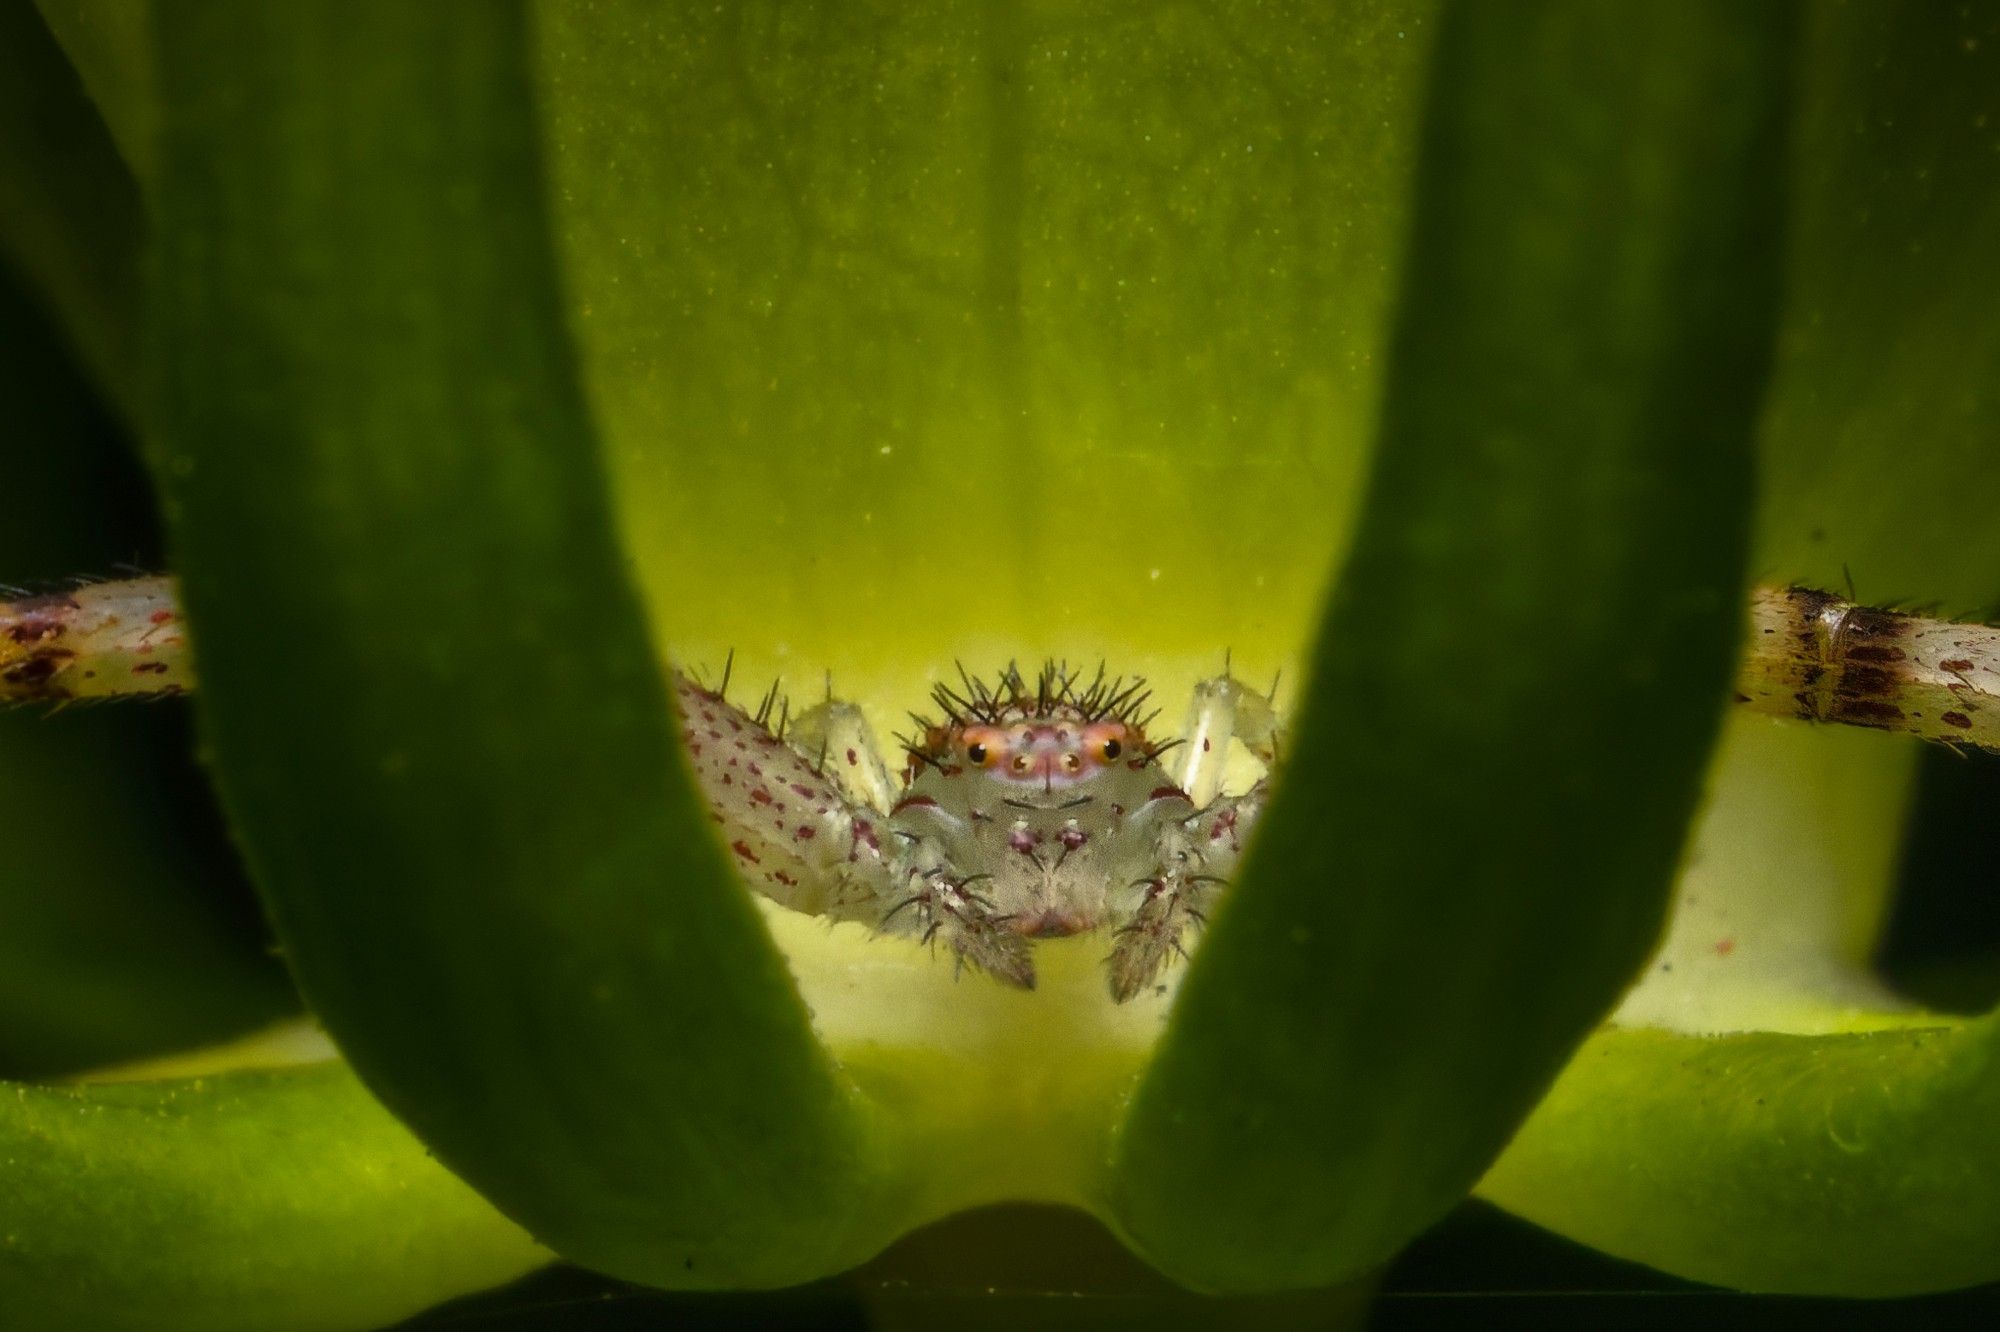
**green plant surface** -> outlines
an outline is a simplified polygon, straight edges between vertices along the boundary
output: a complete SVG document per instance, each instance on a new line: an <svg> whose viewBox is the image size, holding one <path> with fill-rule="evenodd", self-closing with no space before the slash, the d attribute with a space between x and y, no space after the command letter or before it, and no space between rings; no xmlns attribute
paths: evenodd
<svg viewBox="0 0 2000 1332"><path fill-rule="evenodd" d="M186 718L169 709L40 711L0 710L0 1015L0 1077L52 1076L165 1048L199 1046L274 1017L294 1002L281 967L264 952L247 885L204 795ZM42 589L60 587L62 578L132 558L153 541L145 481L110 417L60 347L62 337L0 262L0 401L7 403L6 515L0 523L0 567Z"/></svg>
<svg viewBox="0 0 2000 1332"><path fill-rule="evenodd" d="M1866 973L1894 874L1916 753L1909 740L1804 733L1744 719L1712 780L1717 802L1696 834L1676 929L1660 954L1675 970L1649 974L1619 1016L1670 1031L1607 1031L1586 1044L1480 1191L1513 1210L1596 1246L1686 1276L1757 1290L1889 1295L2000 1278L1992 1198L2000 1152L1991 1132L1993 1018L1972 1021L1911 1010ZM1974 497L2000 483L2000 402L1988 388L2000 375L1992 237L2000 219L2000 132L1990 100L2000 69L2000 12L1990 5L1933 8L1877 3L1812 8L1793 134L1798 158L1786 248L1787 307L1760 449L1765 476L1756 567L1761 575L1838 588L1851 576L1865 598L1933 604L1955 614L1992 606L2000 589L2000 526Z"/></svg>
<svg viewBox="0 0 2000 1332"><path fill-rule="evenodd" d="M47 302L98 384L128 421L136 419L138 387L137 305L141 283L140 255L145 226L138 190L100 120L91 113L84 89L29 0L9 0L0 6L0 181L0 245Z"/></svg>
<svg viewBox="0 0 2000 1332"><path fill-rule="evenodd" d="M1662 1030L1610 1029L1589 1039L1481 1188L1483 1193L1529 1219L1679 1275L1748 1290L1884 1296L1953 1288L1993 1280L2000 1208L1991 1183L2000 1148L1995 1128L2000 1102L1994 1024L1991 1018L1952 1026L1810 1036L1758 1031L1700 1038Z"/></svg>
<svg viewBox="0 0 2000 1332"><path fill-rule="evenodd" d="M102 123L133 179L150 186L155 176L158 103L150 35L151 0L32 0L52 36L59 43L97 109Z"/></svg>
<svg viewBox="0 0 2000 1332"><path fill-rule="evenodd" d="M214 769L297 976L363 1080L446 1163L564 1257L666 1286L773 1285L844 1269L922 1221L1012 1198L1092 1210L1177 1282L1219 1291L1336 1281L1381 1260L1469 1188L1559 1069L1555 1090L1481 1185L1489 1196L1607 1251L1749 1288L1889 1293L1990 1279L1983 1026L1910 1013L1865 976L1911 767L1907 744L1794 730L1724 747L1668 940L1619 1016L1562 1068L1652 943L1720 704L1753 502L1752 574L1973 607L1991 601L1994 529L1974 502L1991 468L1993 144L1991 7L1811 6L1797 82L1788 79L1785 7L1375 4L754 4L661 13L638 5L189 4L154 17L153 59L135 58L133 9L44 0L63 45L146 191L158 261L143 410L194 620ZM905 944L747 903L693 806L659 694L659 656L713 663L734 646L740 672L834 679L884 726L945 670L1053 650L1148 672L1169 706L1232 647L1240 667L1287 670L1298 726L1264 835L1175 997L1109 1006L1090 940L1040 944L1041 988L1008 993ZM50 1307L86 1273L147 1255L94 1309L133 1307L148 1272L222 1292L248 1270L166 1209L44 1227L55 1185L23 1195L23 1228L61 1239L7 1269L18 1295ZM378 1314L316 1303L324 1242L366 1283L366 1190L335 1174L272 1236L264 1305L358 1328ZM411 1272L406 1308L534 1260L495 1213L460 1201L431 1238L482 1235L480 1265ZM3 238L81 342L138 326L129 303L82 299L41 249ZM172 1082L62 1091L66 1108L178 1103ZM1779 278L1785 292L1752 489L1748 441ZM115 1115L71 1153L47 1160L50 1181L121 1140ZM346 1142L336 1096L284 1110ZM235 1178L210 1172L193 1196L218 1216ZM163 1165L134 1145L132 1198Z"/></svg>
<svg viewBox="0 0 2000 1332"><path fill-rule="evenodd" d="M1373 431L1414 143L1404 131L1421 106L1434 5L1404 2L1072 6L1042 3L751 3L682 10L667 24L644 2L536 6L537 66L568 309L627 539L665 651L713 665L733 648L740 676L816 694L824 671L888 733L959 658L976 670L1051 653L1147 674L1172 726L1193 682L1218 670L1226 647L1259 680L1300 665L1330 568L1347 545Z"/></svg>
<svg viewBox="0 0 2000 1332"><path fill-rule="evenodd" d="M59 1331L357 1329L394 1321L460 1292L506 1281L545 1262L549 1256L427 1153L339 1062L293 1068L248 1070L150 1082L0 1088L0 1154L8 1185L0 1194L0 1304L12 1325Z"/></svg>
<svg viewBox="0 0 2000 1332"><path fill-rule="evenodd" d="M201 623L202 712L221 788L302 991L365 1078L451 1165L549 1244L584 1263L654 1281L779 1285L847 1265L888 1238L849 1234L882 1173L856 1094L817 1042L781 959L713 838L679 756L658 671L607 520L591 429L575 389L549 256L518 6L436 10L384 2L193 7L159 26L162 180L156 203L156 464L190 620Z"/></svg>
<svg viewBox="0 0 2000 1332"><path fill-rule="evenodd" d="M1440 35L1375 475L1290 742L1294 754L1245 867L1203 943L1120 1141L1120 1220L1166 1269L1213 1284L1314 1285L1382 1261L1461 1197L1653 944L1736 644L1747 526L1749 449L1769 343L1790 12L1721 5L1654 15L1561 5L1453 10ZM1476 662L1479 667L1440 687L1439 665ZM1560 709L1543 710L1552 679L1566 681ZM1612 727L1622 734L1615 756L1598 752Z"/></svg>

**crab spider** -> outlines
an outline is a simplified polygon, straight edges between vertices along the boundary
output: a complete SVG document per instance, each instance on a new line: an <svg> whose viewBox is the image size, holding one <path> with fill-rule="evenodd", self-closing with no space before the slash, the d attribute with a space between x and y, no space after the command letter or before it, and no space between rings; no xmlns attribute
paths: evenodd
<svg viewBox="0 0 2000 1332"><path fill-rule="evenodd" d="M1281 734L1272 700L1226 673L1197 685L1183 738L1162 745L1148 738L1144 682L1081 677L1051 662L1032 681L1010 666L990 682L961 674L961 687L934 690L940 719L919 718L899 780L892 778L857 707L830 698L795 720L776 709L776 689L750 712L677 670L671 678L688 753L703 797L747 883L785 907L940 942L959 960L1016 986L1033 986L1033 941L1094 931L1107 936L1110 992L1122 1002L1152 984L1229 879L1263 805ZM1753 594L1735 701L1753 710L1814 722L1858 725L2000 750L2000 629L1867 608L1804 588L1760 588ZM0 603L0 701L182 692L193 685L180 612L169 579L144 577ZM1230 747L1240 742L1266 773L1238 795L1222 789Z"/></svg>
<svg viewBox="0 0 2000 1332"><path fill-rule="evenodd" d="M1196 687L1186 743L1159 744L1147 738L1144 681L1081 677L1051 662L1032 681L1010 666L990 682L961 673L961 690L941 685L932 692L942 719L917 718L900 784L891 781L865 720L853 705L829 698L778 732L769 729L772 695L752 714L677 671L674 683L687 747L711 814L750 884L786 907L941 942L960 960L1011 984L1033 987L1032 941L1097 931L1109 935L1108 980L1113 998L1126 1001L1156 978L1232 871L1265 797L1264 779L1239 796L1220 790L1231 740L1237 740L1268 770L1279 740L1271 699L1225 674Z"/></svg>

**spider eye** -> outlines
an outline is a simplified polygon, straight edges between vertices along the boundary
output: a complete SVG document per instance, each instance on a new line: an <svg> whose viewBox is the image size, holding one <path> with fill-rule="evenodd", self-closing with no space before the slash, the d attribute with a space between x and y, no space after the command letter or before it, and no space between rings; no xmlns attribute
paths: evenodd
<svg viewBox="0 0 2000 1332"><path fill-rule="evenodd" d="M966 747L965 753L967 758L971 763L982 766L987 762L989 751L983 743L972 743Z"/></svg>
<svg viewBox="0 0 2000 1332"><path fill-rule="evenodd" d="M1123 747L1116 738L1108 738L1100 744L1100 753L1103 760L1108 761L1116 760L1122 752Z"/></svg>

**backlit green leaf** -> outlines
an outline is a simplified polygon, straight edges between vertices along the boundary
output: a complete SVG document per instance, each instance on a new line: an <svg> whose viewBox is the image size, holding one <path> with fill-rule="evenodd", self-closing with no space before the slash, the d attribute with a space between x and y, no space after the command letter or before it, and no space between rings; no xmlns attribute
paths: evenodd
<svg viewBox="0 0 2000 1332"><path fill-rule="evenodd" d="M340 1064L330 1063L144 1083L33 1087L0 1083L0 1161L5 1161L5 1188L0 1190L0 1304L10 1325L60 1332L272 1332L350 1332L402 1318L444 1298L510 1279L547 1261L547 1255L429 1155Z"/></svg>
<svg viewBox="0 0 2000 1332"><path fill-rule="evenodd" d="M367 1082L467 1179L567 1257L658 1283L783 1284L847 1264L870 1250L843 1219L868 1201L875 1171L854 1096L816 1041L779 955L712 838L675 749L659 671L609 527L593 435L577 393L552 269L520 7L505 2L447 9L381 2L177 6L158 32L164 117L156 317L159 453L175 566L184 579L217 775L301 987Z"/></svg>
<svg viewBox="0 0 2000 1332"><path fill-rule="evenodd" d="M1462 1196L1651 944L1729 672L1740 611L1751 433L1768 352L1790 17L1786 8L1713 4L1656 9L1560 2L1451 9L1439 40L1375 475L1265 826L1194 962L1120 1144L1115 1213L1140 1249L1180 1278L1218 1289L1324 1283L1380 1261Z"/></svg>

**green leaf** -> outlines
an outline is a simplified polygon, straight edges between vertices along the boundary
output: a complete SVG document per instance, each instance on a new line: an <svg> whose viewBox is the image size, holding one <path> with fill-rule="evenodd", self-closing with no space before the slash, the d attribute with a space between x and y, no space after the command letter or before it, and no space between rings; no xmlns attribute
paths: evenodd
<svg viewBox="0 0 2000 1332"><path fill-rule="evenodd" d="M296 1068L234 1072L175 1081L52 1087L0 1084L0 1160L6 1161L6 1188L0 1191L0 1303L12 1323L54 1332L327 1330L356 1332L407 1316L443 1299L510 1279L547 1261L549 1256L440 1165L337 1062Z"/></svg>
<svg viewBox="0 0 2000 1332"><path fill-rule="evenodd" d="M80 77L131 174L148 186L155 176L158 105L148 34L151 0L33 0L48 27Z"/></svg>
<svg viewBox="0 0 2000 1332"><path fill-rule="evenodd" d="M0 249L17 264L57 314L64 331L97 382L130 421L136 409L139 269L144 225L137 188L63 54L29 0L0 0Z"/></svg>
<svg viewBox="0 0 2000 1332"><path fill-rule="evenodd" d="M1759 517L1759 562L1772 575L1838 590L1850 576L1865 600L1935 602L1948 614L1982 610L2000 603L2000 528L1985 505L1962 500L2000 488L2000 396L1990 388L2000 377L2000 263L1993 241L2000 228L2000 115L1992 91L2000 82L2000 6L1991 1L1937 7L1868 0L1858 4L1812 6L1798 99L1781 354L1760 448L1765 493Z"/></svg>
<svg viewBox="0 0 2000 1332"><path fill-rule="evenodd" d="M1481 1187L1483 1193L1521 1215L1603 1249L1683 1276L1751 1290L1878 1296L1938 1290L1992 1280L2000 1234L2000 1135L2000 1035L1990 1020L1924 1029L1816 1036L1755 1032L1705 1038L1655 1030L1610 1030L1589 1041Z"/></svg>
<svg viewBox="0 0 2000 1332"><path fill-rule="evenodd" d="M537 29L553 199L583 365L635 564L665 639L685 661L718 660L733 647L739 672L816 695L825 671L888 732L958 658L980 670L1051 654L1148 675L1173 727L1193 681L1219 670L1225 647L1260 677L1294 666L1349 528L1376 408L1385 309L1399 252L1411 148L1404 131L1421 90L1432 6L1428 0L1080 6L1011 0L850 0L677 7L669 23L647 2L545 6Z"/></svg>
<svg viewBox="0 0 2000 1332"><path fill-rule="evenodd" d="M367 1082L456 1170L565 1257L660 1285L791 1283L851 1263L887 1237L860 1227L877 1175L857 1099L822 1049L757 912L722 860L678 755L657 666L609 524L593 436L577 391L550 254L520 6L324 2L178 5L157 32L163 116L156 327L160 475L204 680L203 709L219 780L301 988Z"/></svg>
<svg viewBox="0 0 2000 1332"><path fill-rule="evenodd" d="M1929 1031L1859 1033L1929 1020L1901 1006L1864 970L1893 880L1914 746L1892 737L1775 732L1739 735L1719 769L1672 941L1620 1017L1680 1030L1609 1032L1587 1047L1482 1186L1487 1196L1582 1241L1692 1277L1755 1289L1884 1295L2000 1278L2000 1231L1990 1205L2000 1165L1991 1137L1990 1021ZM2000 120L1991 101L2000 72L2000 5L1916 6L1877 2L1810 8L1793 139L1782 349L1764 429L1757 565L1775 575L1839 589L1851 576L1863 599L1933 601L1949 614L1991 606L2000 590L2000 529L1977 498L2000 483L2000 396L2000 268L1992 240L2000 220Z"/></svg>
<svg viewBox="0 0 2000 1332"><path fill-rule="evenodd" d="M1463 1195L1652 943L1730 669L1741 604L1752 430L1768 354L1791 14L1784 6L1686 5L1657 10L1558 2L1449 9L1439 38L1376 471L1355 546L1326 620L1286 767L1245 868L1200 948L1118 1147L1115 1213L1139 1249L1185 1282L1236 1289L1325 1283L1379 1262Z"/></svg>
<svg viewBox="0 0 2000 1332"><path fill-rule="evenodd" d="M45 1076L168 1048L202 1044L268 1020L294 1003L281 969L266 953L247 888L191 756L186 709L168 705L144 710L0 709L0 961L0 1076ZM0 402L7 404L6 512L0 523L0 569L41 589L60 588L58 579L157 554L149 492L126 441L59 346L60 336L5 266L0 269Z"/></svg>

